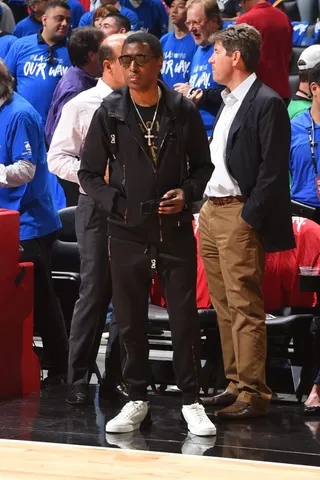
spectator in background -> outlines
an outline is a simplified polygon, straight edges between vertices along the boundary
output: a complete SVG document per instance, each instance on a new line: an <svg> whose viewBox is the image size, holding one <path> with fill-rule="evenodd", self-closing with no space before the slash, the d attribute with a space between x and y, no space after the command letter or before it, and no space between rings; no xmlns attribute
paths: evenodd
<svg viewBox="0 0 320 480"><path fill-rule="evenodd" d="M47 4L45 13L42 18L43 30L36 34L19 39L12 45L5 59L7 65L16 82L16 92L31 103L41 116L44 126L54 91L59 81L67 70L71 65L68 54L66 44L66 38L68 34L71 19L70 8L63 0L55 0Z"/></svg>
<svg viewBox="0 0 320 480"><path fill-rule="evenodd" d="M71 327L68 378L69 388L67 402L71 404L85 404L88 399L88 386L94 362L96 358L112 293L112 288L108 257L107 216L97 203L80 188L81 193L76 214L76 231L81 260L81 278L80 295L75 307ZM78 186L79 182L77 174L80 167L80 157L92 117L102 102L112 91L125 85L123 70L118 61L126 34L111 35L104 41L99 50L99 57L101 64L102 78L98 80L97 86L78 95L64 106L48 154L48 163L50 170L61 178ZM106 358L106 373L103 384L100 388L100 393L108 390L121 395L125 394L122 379L118 331L114 317L111 321Z"/></svg>
<svg viewBox="0 0 320 480"><path fill-rule="evenodd" d="M164 6L160 0L121 0L121 5L135 12L139 20L139 26L138 30L145 31L150 33L160 38L168 32L168 15L166 10Z"/></svg>
<svg viewBox="0 0 320 480"><path fill-rule="evenodd" d="M54 206L48 184L48 173L43 129L40 115L36 111L25 99L13 92L13 83L11 75L2 60L0 61L0 145L6 148L0 148L0 208L20 211L20 242L23 248L21 255L21 262L34 262L34 320L35 328L42 338L44 354L50 366L45 384L59 383L64 380L67 371L68 343L64 320L58 300L55 293L51 275L51 250L52 244L56 237L56 231L60 229L61 225L58 214Z"/></svg>
<svg viewBox="0 0 320 480"><path fill-rule="evenodd" d="M310 213L310 218L318 223L320 222L320 63L312 68L309 77L309 85L312 97L312 107L292 120L291 125L291 146L289 167L292 178L291 193L292 199L309 206L315 207L315 211Z"/></svg>
<svg viewBox="0 0 320 480"><path fill-rule="evenodd" d="M15 36L8 33L0 28L0 58L4 59L9 50L11 46L17 39ZM1 1L0 4L0 24L1 22L2 8Z"/></svg>
<svg viewBox="0 0 320 480"><path fill-rule="evenodd" d="M71 32L70 38L67 45L69 57L72 66L60 80L54 92L47 118L45 129L46 140L48 145L50 145L54 131L59 121L62 109L65 104L81 92L95 86L100 73L100 66L98 53L99 48L105 37L104 31L91 27L85 27L83 28L78 28Z"/></svg>
<svg viewBox="0 0 320 480"><path fill-rule="evenodd" d="M104 18L110 13L118 13L117 9L115 7L111 6L100 6L102 7L98 7L95 11L86 13L93 13L92 20L92 26L96 27L97 28L101 28L101 25ZM83 27L88 22L84 22L82 25L80 20L79 26ZM86 14L84 14L82 18L84 18Z"/></svg>
<svg viewBox="0 0 320 480"><path fill-rule="evenodd" d="M300 20L312 23L316 22L317 18L319 18L320 2L320 0L296 0L300 16Z"/></svg>
<svg viewBox="0 0 320 480"><path fill-rule="evenodd" d="M219 8L215 0L187 0L187 20L186 24L198 48L194 55L190 69L190 77L188 82L175 84L174 87L177 91L188 97L195 90L203 88L208 89L218 87L218 85L214 80L211 67L208 62L213 53L213 47L209 40L210 36L216 32L222 25ZM201 108L200 112L209 138L212 132L212 128L214 121L214 116L212 110L211 112L205 108Z"/></svg>
<svg viewBox="0 0 320 480"><path fill-rule="evenodd" d="M125 33L130 31L131 27L131 26L130 22L128 18L120 14L109 14L102 20L101 27L101 28L105 34L107 36L118 33Z"/></svg>
<svg viewBox="0 0 320 480"><path fill-rule="evenodd" d="M20 38L37 33L42 29L43 25L41 20L46 8L47 0L25 0L31 13L30 15L19 22L16 26L14 30L14 35L18 38Z"/></svg>
<svg viewBox="0 0 320 480"><path fill-rule="evenodd" d="M0 0L0 30L7 33L12 34L14 30L15 26L15 22L12 11L11 10L8 6L7 4Z"/></svg>
<svg viewBox="0 0 320 480"><path fill-rule="evenodd" d="M13 14L15 22L17 23L28 16L28 10L24 0L8 0L8 4Z"/></svg>
<svg viewBox="0 0 320 480"><path fill-rule="evenodd" d="M97 0L94 4L94 9L84 14L81 19L79 26L91 25L93 17L96 11L99 7L103 7L110 8L110 11L107 13L119 13L124 16L128 18L131 24L131 30L135 31L139 29L139 20L135 12L130 9L125 7L117 0L100 0L102 1ZM114 7L115 11L112 10Z"/></svg>
<svg viewBox="0 0 320 480"><path fill-rule="evenodd" d="M66 3L69 5L71 14L71 19L70 28L71 30L76 28L80 25L79 24L81 18L85 12L83 5L77 0L66 0Z"/></svg>
<svg viewBox="0 0 320 480"><path fill-rule="evenodd" d="M222 21L235 21L239 17L241 13L242 8L241 10L240 0L217 0L218 6L220 10L222 19Z"/></svg>
<svg viewBox="0 0 320 480"><path fill-rule="evenodd" d="M291 120L302 113L306 110L311 107L312 101L312 97L309 86L309 75L311 70L316 64L320 62L320 45L312 45L304 50L300 56L297 63L299 71L299 79L300 83L297 91L291 100L288 109L289 116Z"/></svg>
<svg viewBox="0 0 320 480"><path fill-rule="evenodd" d="M174 30L163 36L160 41L163 51L163 66L161 72L162 78L169 87L173 88L175 84L188 82L192 60L197 48L193 38L189 32L188 28L185 24L187 15L186 2L188 0L174 0L171 5L169 15L174 28Z"/></svg>
<svg viewBox="0 0 320 480"><path fill-rule="evenodd" d="M265 84L277 92L286 103L288 105L291 94L289 82L289 63L292 52L292 37L293 31L291 23L287 15L278 9L273 7L267 0L241 0L242 6L246 13L238 18L236 24L245 23L255 27L260 33L262 37L262 47L259 65L257 71L258 78Z"/></svg>
<svg viewBox="0 0 320 480"><path fill-rule="evenodd" d="M43 30L38 33L17 40L11 47L5 59L7 65L16 82L17 93L30 102L40 115L44 126L55 89L59 81L71 65L66 46L66 38L68 34L71 17L69 5L62 0L55 0L47 4L45 13L42 18ZM49 178L53 197L58 210L67 206L64 192L54 175L50 174Z"/></svg>

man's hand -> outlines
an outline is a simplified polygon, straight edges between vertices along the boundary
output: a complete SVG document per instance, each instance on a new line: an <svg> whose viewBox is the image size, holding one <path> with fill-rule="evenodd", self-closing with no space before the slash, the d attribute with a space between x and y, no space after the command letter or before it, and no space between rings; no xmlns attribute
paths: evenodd
<svg viewBox="0 0 320 480"><path fill-rule="evenodd" d="M158 213L161 214L174 214L179 213L183 210L185 203L185 195L183 190L179 189L174 189L167 192L163 197L169 200L162 201L159 206Z"/></svg>
<svg viewBox="0 0 320 480"><path fill-rule="evenodd" d="M174 83L174 88L177 92L182 93L186 97L189 91L192 87L187 83L176 83L175 85Z"/></svg>
<svg viewBox="0 0 320 480"><path fill-rule="evenodd" d="M199 102L203 95L203 90L201 89L197 89L193 91L187 98L191 100L195 105Z"/></svg>

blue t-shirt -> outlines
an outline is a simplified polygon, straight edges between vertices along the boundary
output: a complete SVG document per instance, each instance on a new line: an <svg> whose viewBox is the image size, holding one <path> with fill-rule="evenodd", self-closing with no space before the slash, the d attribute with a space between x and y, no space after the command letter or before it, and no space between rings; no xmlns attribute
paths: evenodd
<svg viewBox="0 0 320 480"><path fill-rule="evenodd" d="M136 8L131 4L130 0L120 0L121 5L125 7L134 11L138 17L139 21L139 30L146 31L160 38L167 33L168 29L168 15L163 4L162 4L161 0L143 0L141 4Z"/></svg>
<svg viewBox="0 0 320 480"><path fill-rule="evenodd" d="M131 24L131 30L135 31L139 30L139 20L136 14L131 10L127 8L121 6L119 13L124 16L127 17ZM93 18L95 10L91 10L93 11L86 12L81 18L79 23L79 27L88 26L92 26L93 22Z"/></svg>
<svg viewBox="0 0 320 480"><path fill-rule="evenodd" d="M60 79L70 66L71 66L66 45L61 43L52 47L53 52L52 61L50 61L50 47L45 43L40 34L37 34L19 39L13 44L5 58L5 62L16 81L17 87L16 86L17 93L29 101L42 117L44 126L54 91Z"/></svg>
<svg viewBox="0 0 320 480"><path fill-rule="evenodd" d="M66 4L68 4L70 8L71 18L70 28L73 29L78 28L79 24L81 18L85 12L85 10L82 4L77 0L67 0Z"/></svg>
<svg viewBox="0 0 320 480"><path fill-rule="evenodd" d="M37 34L43 27L42 22L35 19L33 15L31 14L16 24L13 34L18 38L20 38L35 34Z"/></svg>
<svg viewBox="0 0 320 480"><path fill-rule="evenodd" d="M190 68L192 60L197 48L192 36L189 34L180 39L175 37L174 31L171 31L160 39L163 51L163 56L164 60L161 72L163 80L171 89L175 83L186 83L189 79Z"/></svg>
<svg viewBox="0 0 320 480"><path fill-rule="evenodd" d="M21 160L27 160L36 166L34 178L29 183L16 187L8 188L0 187L0 208L20 211L20 240L25 240L42 237L61 228L60 220L52 198L48 180L49 175L46 158L43 129L40 116L26 100L14 93L12 99L5 102L0 109L0 164L7 166L11 165Z"/></svg>
<svg viewBox="0 0 320 480"><path fill-rule="evenodd" d="M221 86L215 82L213 78L211 65L207 62L213 53L213 45L209 45L205 47L199 46L193 58L190 71L190 78L189 83L192 87L204 89L215 88ZM199 111L202 117L208 136L211 136L214 119L215 118L212 114L205 110L199 109Z"/></svg>
<svg viewBox="0 0 320 480"><path fill-rule="evenodd" d="M17 39L15 36L2 32L1 34L0 32L0 58L4 59L9 51L11 46Z"/></svg>
<svg viewBox="0 0 320 480"><path fill-rule="evenodd" d="M320 207L320 201L318 198L316 183L316 176L312 161L309 138L308 131L309 127L312 135L312 121L310 113L310 108L308 110L294 118L291 122L291 144L289 168L291 173L292 178L291 195L294 200L316 207ZM318 173L320 171L320 126L315 123L315 142L317 143L314 150Z"/></svg>

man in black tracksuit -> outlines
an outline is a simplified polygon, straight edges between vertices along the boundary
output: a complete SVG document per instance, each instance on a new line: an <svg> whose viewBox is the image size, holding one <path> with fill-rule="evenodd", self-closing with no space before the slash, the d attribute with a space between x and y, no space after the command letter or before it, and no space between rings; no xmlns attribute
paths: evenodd
<svg viewBox="0 0 320 480"><path fill-rule="evenodd" d="M183 394L183 416L191 432L200 435L215 435L215 428L198 402L200 359L200 329L196 306L196 246L192 226L193 217L190 208L190 203L201 199L206 185L213 171L206 134L201 118L195 106L180 94L169 89L157 80L162 64L162 52L160 42L153 35L142 32L128 37L125 41L119 58L128 86L115 91L108 96L94 115L82 153L79 180L85 191L97 201L109 217L109 250L115 307L119 329L126 353L123 375L128 384L130 401L115 418L107 422L106 431L112 433L130 432L150 423L151 417L147 400L147 387L150 382L148 362L149 347L147 336L148 312L148 297L153 273L157 270L164 288L170 319L174 355L173 359L178 385ZM160 204L149 202L162 198Z"/></svg>

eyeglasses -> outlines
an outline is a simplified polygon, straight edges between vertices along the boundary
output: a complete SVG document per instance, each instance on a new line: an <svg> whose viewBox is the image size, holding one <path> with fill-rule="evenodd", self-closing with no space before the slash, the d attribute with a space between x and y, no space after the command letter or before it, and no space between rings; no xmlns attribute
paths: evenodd
<svg viewBox="0 0 320 480"><path fill-rule="evenodd" d="M48 53L49 55L46 59L46 63L49 65L53 65L54 61L54 51L53 47L49 47L48 49Z"/></svg>
<svg viewBox="0 0 320 480"><path fill-rule="evenodd" d="M156 58L158 57L147 55L149 54L138 54L134 55L120 55L118 59L121 66L125 68L129 68L133 60L135 64L141 67L145 66L150 60L152 58Z"/></svg>
<svg viewBox="0 0 320 480"><path fill-rule="evenodd" d="M185 24L187 28L194 27L196 28L204 26L204 24L207 22L205 21L206 22L190 21L186 21Z"/></svg>

